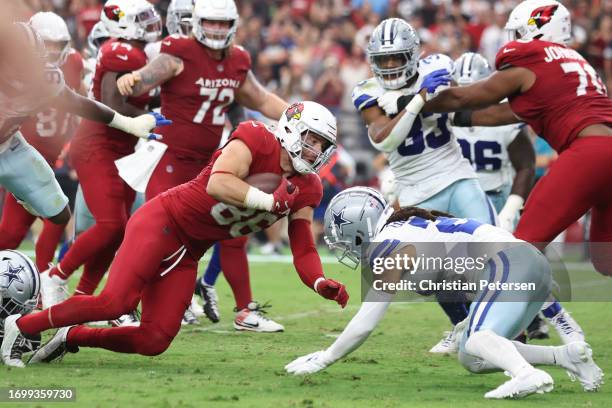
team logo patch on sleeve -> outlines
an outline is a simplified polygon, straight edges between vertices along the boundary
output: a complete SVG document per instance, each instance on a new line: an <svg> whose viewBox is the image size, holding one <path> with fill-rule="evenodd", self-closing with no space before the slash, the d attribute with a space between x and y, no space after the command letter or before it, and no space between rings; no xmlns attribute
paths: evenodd
<svg viewBox="0 0 612 408"><path fill-rule="evenodd" d="M538 29L540 28L549 22L554 14L558 8L558 5L549 5L541 7L536 9L532 12L529 20L528 21L528 25L536 25Z"/></svg>
<svg viewBox="0 0 612 408"><path fill-rule="evenodd" d="M294 119L299 120L304 109L304 107L303 103L294 103L288 108L287 109L285 113L287 120L291 120Z"/></svg>
<svg viewBox="0 0 612 408"><path fill-rule="evenodd" d="M125 13L116 5L111 5L104 8L104 12L106 16L109 20L115 21L119 21L120 19L121 18L125 16Z"/></svg>

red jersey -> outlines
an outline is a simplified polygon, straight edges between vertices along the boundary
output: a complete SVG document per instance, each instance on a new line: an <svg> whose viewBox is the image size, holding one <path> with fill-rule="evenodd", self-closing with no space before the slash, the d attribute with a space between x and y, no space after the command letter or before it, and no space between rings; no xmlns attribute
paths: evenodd
<svg viewBox="0 0 612 408"><path fill-rule="evenodd" d="M195 179L162 193L160 199L174 223L182 241L195 259L199 259L211 242L249 234L266 228L281 217L265 211L241 208L219 202L205 192L213 164L222 152L218 149L213 155L210 162ZM247 145L252 154L252 162L249 169L249 175L264 173L273 173L282 175L280 160L282 148L275 136L261 122L250 121L241 123L233 133L230 140L239 139ZM293 211L309 206L314 208L318 206L322 197L322 185L319 176L315 174L298 174L288 179L299 188Z"/></svg>
<svg viewBox="0 0 612 408"><path fill-rule="evenodd" d="M109 40L103 44L99 51L95 73L90 92L95 100L101 101L101 91L102 81L106 73L112 72L117 73L128 73L141 68L146 65L147 59L145 52L121 40ZM104 124L83 119L72 144L72 151L90 150L104 146L120 153L129 154L133 152L138 139L117 129L111 128ZM151 97L147 93L138 97L131 97L127 99L128 103L144 110Z"/></svg>
<svg viewBox="0 0 612 408"><path fill-rule="evenodd" d="M500 49L496 57L496 68L500 70L511 66L527 68L537 76L532 87L526 92L517 94L509 97L510 106L515 114L531 126L537 134L546 139L553 148L559 152L567 148L584 127L595 124L612 124L612 101L608 98L606 88L590 64L576 51L560 44L537 40L517 40L509 43Z"/></svg>
<svg viewBox="0 0 612 408"><path fill-rule="evenodd" d="M225 123L225 115L237 92L244 82L251 67L250 55L242 47L232 46L227 51L227 55L221 60L215 60L201 43L193 38L173 35L162 40L160 52L178 57L183 61L184 69L179 75L164 83L161 88L162 114L173 121L173 124L159 129L169 150L191 158L207 161L219 145Z"/></svg>
<svg viewBox="0 0 612 408"><path fill-rule="evenodd" d="M49 107L32 116L28 121L23 124L21 131L28 142L39 151L48 163L53 166L63 147L67 143L74 131L76 123L76 116L64 111ZM80 88L81 80L84 67L81 55L73 49L69 54L65 62L61 67L64 77L65 82L70 89L77 90Z"/></svg>

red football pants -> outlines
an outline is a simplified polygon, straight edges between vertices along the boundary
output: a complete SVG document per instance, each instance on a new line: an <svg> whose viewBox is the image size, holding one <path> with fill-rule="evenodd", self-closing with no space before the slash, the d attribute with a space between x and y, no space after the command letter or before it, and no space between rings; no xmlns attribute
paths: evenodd
<svg viewBox="0 0 612 408"><path fill-rule="evenodd" d="M590 231L591 253L593 264L598 271L612 276L612 221L612 137L579 137L567 148L551 166L547 174L538 182L529 196L515 233L515 236L543 248L557 236L590 209L592 214Z"/></svg>
<svg viewBox="0 0 612 408"><path fill-rule="evenodd" d="M70 330L67 339L69 349L80 346L102 348L117 352L157 355L166 350L180 329L183 313L190 303L194 288L197 271L197 262L184 251L166 212L159 199L147 203L137 211L128 223L124 240L113 262L105 288L96 296L73 296L62 303L40 312L24 316L18 320L18 326L23 333L32 334L56 327L62 327L94 321L115 319L135 309L140 300L142 309L140 327L92 328L78 326Z"/></svg>
<svg viewBox="0 0 612 408"><path fill-rule="evenodd" d="M234 294L237 309L239 310L247 307L248 303L252 301L252 294L250 285L249 270L246 252L247 236L220 242L220 260L223 273ZM182 157L171 151L166 151L156 168L147 186L146 199L149 200L169 189L194 179L208 163L208 160L195 160Z"/></svg>
<svg viewBox="0 0 612 408"><path fill-rule="evenodd" d="M96 221L95 225L78 236L60 263L61 271L66 279L77 269L85 263L84 278L93 273L97 275L103 274L109 266L123 238L125 228L135 196L135 191L121 179L115 166L114 161L120 158L125 154L100 149L87 157L73 157L73 164L78 175L86 203ZM95 264L96 272L91 271L90 266Z"/></svg>
<svg viewBox="0 0 612 408"><path fill-rule="evenodd" d="M0 249L15 249L19 247L33 223L37 217L31 214L21 205L16 200L12 194L7 193L2 212L2 217L0 221ZM66 225L60 225L53 223L47 219L43 219L43 228L35 246L36 265L39 271L43 271L47 269L49 263L53 261L56 249L62 237Z"/></svg>

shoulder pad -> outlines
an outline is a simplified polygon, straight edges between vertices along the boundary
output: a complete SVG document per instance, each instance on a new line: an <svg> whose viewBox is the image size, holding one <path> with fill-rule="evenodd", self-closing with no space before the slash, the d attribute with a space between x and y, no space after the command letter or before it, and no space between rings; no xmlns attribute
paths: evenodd
<svg viewBox="0 0 612 408"><path fill-rule="evenodd" d="M358 111L360 111L370 107L376 105L377 98L383 95L386 92L374 77L369 79L365 80L358 83L353 90L352 95L352 100L355 107Z"/></svg>
<svg viewBox="0 0 612 408"><path fill-rule="evenodd" d="M449 57L443 54L432 54L423 59L419 60L418 68L418 72L420 76L424 76L431 72L442 69L446 69L450 73L452 73L454 66L453 60Z"/></svg>

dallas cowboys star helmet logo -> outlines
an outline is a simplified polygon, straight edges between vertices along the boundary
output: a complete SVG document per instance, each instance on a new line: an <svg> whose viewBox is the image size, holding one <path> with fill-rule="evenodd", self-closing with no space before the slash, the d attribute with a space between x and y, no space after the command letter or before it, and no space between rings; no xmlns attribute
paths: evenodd
<svg viewBox="0 0 612 408"><path fill-rule="evenodd" d="M15 267L8 261L7 263L8 267L6 271L0 273L0 276L6 277L6 283L1 287L8 288L15 281L23 284L24 283L22 279L19 274L24 269L23 266L19 266Z"/></svg>
<svg viewBox="0 0 612 408"><path fill-rule="evenodd" d="M332 210L333 221L332 219L332 221L335 226L336 229L341 233L342 233L342 226L347 225L353 223L343 217L344 210L343 208L340 212L336 213L336 212Z"/></svg>

